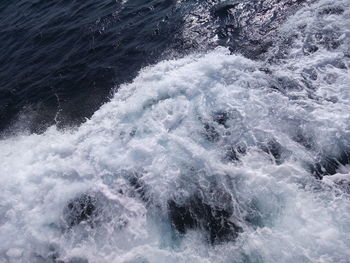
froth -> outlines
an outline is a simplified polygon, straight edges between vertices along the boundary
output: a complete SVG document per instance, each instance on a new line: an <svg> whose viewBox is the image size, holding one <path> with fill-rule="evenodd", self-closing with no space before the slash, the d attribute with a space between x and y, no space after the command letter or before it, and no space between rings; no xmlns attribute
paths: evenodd
<svg viewBox="0 0 350 263"><path fill-rule="evenodd" d="M104 105L85 123L76 130L61 132L52 127L40 135L20 135L1 141L0 244L0 260L11 262L130 262L251 262L346 262L349 257L349 170L346 161L332 163L334 176L328 176L331 170L327 164L327 158L338 160L340 155L349 153L349 77L349 1L343 0L342 5L321 0L310 8L306 7L286 22L281 29L281 41L277 43L266 61L253 61L238 55L230 55L228 50L220 48L205 54L194 54L178 60L164 61L142 70L134 81L119 88L112 100ZM224 240L212 234L205 224L216 225L216 219L227 220L227 230L238 232ZM171 202L183 211L179 215L192 216L181 231L168 209ZM341 34L329 40L339 44L326 43L329 31ZM197 217L213 212L214 216L202 220ZM331 11L338 6L344 11Z"/></svg>

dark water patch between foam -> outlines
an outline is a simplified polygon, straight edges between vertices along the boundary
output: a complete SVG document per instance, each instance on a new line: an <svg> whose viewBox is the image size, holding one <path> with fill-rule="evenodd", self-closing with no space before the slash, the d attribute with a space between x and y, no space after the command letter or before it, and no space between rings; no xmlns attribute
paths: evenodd
<svg viewBox="0 0 350 263"><path fill-rule="evenodd" d="M185 234L189 230L199 230L204 232L205 238L209 243L214 244L226 241L231 241L235 239L242 230L238 223L234 219L234 213L231 202L233 201L230 195L221 191L214 194L209 191L205 191L205 192L194 194L184 200L178 201L180 200L172 199L168 200L168 210L170 222L175 230L181 235ZM209 200L207 196L214 196L221 195L221 198L224 203L218 203L217 200Z"/></svg>
<svg viewBox="0 0 350 263"><path fill-rule="evenodd" d="M340 154L335 156L328 156L322 157L320 161L310 166L311 173L317 177L317 178L321 178L328 175L333 175L339 172L339 168L340 169L345 166L350 164L350 152L348 149L340 152Z"/></svg>

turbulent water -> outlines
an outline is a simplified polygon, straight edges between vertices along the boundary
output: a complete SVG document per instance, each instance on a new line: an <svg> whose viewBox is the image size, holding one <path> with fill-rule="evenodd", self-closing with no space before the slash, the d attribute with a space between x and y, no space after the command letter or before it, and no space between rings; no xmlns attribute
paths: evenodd
<svg viewBox="0 0 350 263"><path fill-rule="evenodd" d="M56 124L40 134L21 132L21 122L16 123L16 133L4 136L0 142L0 262L65 262L69 263L104 262L143 263L150 262L349 262L350 254L350 6L350 0L320 0L300 5L297 11L292 5L303 1L288 1L293 11L281 8L265 14L265 20L256 19L244 10L252 10L259 2L229 1L215 7L187 2L190 11L181 18L181 39L192 38L202 44L193 46L189 54L182 53L170 45L157 55L158 63L141 69L133 80L116 88L114 95L87 120L75 128L58 128ZM222 36L223 28L238 15L245 25L235 38ZM226 17L222 20L206 21L207 10Z"/></svg>

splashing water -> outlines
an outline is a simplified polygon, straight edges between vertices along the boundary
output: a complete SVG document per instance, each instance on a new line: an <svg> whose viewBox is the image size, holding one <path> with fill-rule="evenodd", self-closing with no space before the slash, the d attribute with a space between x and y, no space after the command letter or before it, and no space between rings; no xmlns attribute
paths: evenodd
<svg viewBox="0 0 350 263"><path fill-rule="evenodd" d="M134 81L121 87L111 101L102 106L91 118L75 130L59 131L53 126L43 134L17 135L0 141L1 177L0 208L0 262L318 262L347 262L350 257L350 171L349 167L350 155L350 73L350 0L341 0L336 2L323 0L302 9L284 23L279 30L278 39L262 61L254 61L220 48L205 54L195 54L176 60L164 61L142 70Z"/></svg>

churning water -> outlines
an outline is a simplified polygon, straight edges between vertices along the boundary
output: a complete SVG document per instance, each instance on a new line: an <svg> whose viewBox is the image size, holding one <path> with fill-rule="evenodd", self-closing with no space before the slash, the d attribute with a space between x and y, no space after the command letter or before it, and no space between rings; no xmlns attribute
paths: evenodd
<svg viewBox="0 0 350 263"><path fill-rule="evenodd" d="M53 125L41 134L16 133L0 140L0 262L121 262L125 263L164 262L349 262L350 256L350 12L350 0L320 0L308 5L304 5L294 14L280 21L278 26L270 36L273 40L257 59L237 53L225 47L184 55L180 58L162 61L142 69L134 80L117 88L112 99L95 112L91 118L77 128L62 130ZM188 22L183 32L199 26L195 20L191 26ZM234 8L239 9L244 3L231 1Z"/></svg>

